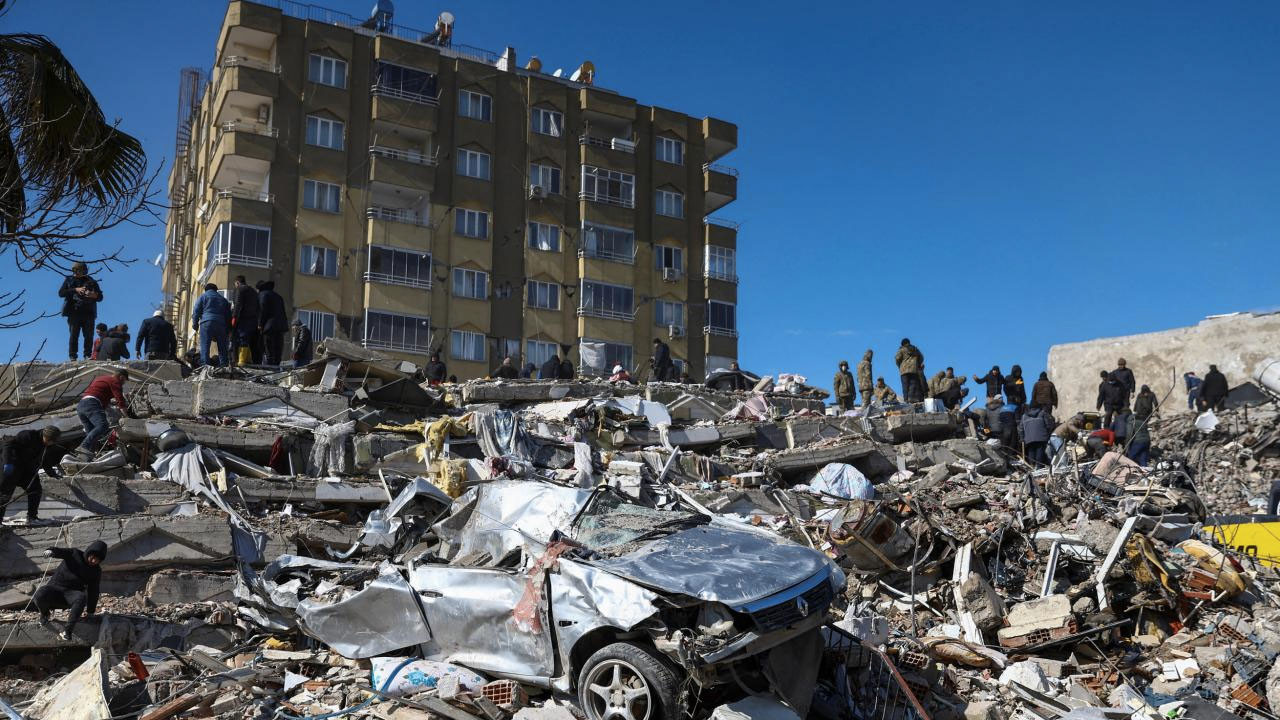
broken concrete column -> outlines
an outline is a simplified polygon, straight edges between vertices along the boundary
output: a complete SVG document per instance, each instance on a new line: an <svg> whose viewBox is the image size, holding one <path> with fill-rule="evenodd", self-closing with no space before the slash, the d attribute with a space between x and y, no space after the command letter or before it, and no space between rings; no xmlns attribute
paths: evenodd
<svg viewBox="0 0 1280 720"><path fill-rule="evenodd" d="M960 586L960 591L966 608L971 614L977 627L983 630L992 630L1000 627L1003 623L1005 615L1005 608L1003 600L995 590L982 576L975 572L970 572L968 576Z"/></svg>

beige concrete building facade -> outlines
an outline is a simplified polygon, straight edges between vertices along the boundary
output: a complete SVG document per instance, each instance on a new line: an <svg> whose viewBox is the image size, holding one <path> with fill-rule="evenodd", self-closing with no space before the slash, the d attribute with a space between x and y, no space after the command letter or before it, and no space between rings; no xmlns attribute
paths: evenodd
<svg viewBox="0 0 1280 720"><path fill-rule="evenodd" d="M661 337L695 378L737 358L737 225L711 215L737 197L737 172L715 163L738 145L735 124L650 106L595 85L590 62L563 78L543 72L535 59L520 66L511 47L499 54L450 43L448 24L431 34L396 25L391 17L355 18L314 6L230 1L207 83L187 89L190 106L179 108L178 152L169 186L173 209L168 220L164 282L168 312L188 348L193 344L190 311L206 281L227 289L235 276L274 281L291 315L308 324L317 340L333 334L422 364L436 350L459 379L485 376L507 356L537 365L565 345L582 371L597 374L619 362L634 371L646 364L653 337Z"/></svg>

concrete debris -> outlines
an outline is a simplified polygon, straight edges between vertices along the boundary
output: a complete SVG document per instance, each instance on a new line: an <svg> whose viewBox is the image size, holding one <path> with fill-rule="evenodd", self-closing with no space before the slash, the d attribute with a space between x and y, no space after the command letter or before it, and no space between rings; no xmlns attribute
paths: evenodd
<svg viewBox="0 0 1280 720"><path fill-rule="evenodd" d="M886 720L1051 718L1270 717L1280 702L1280 521L1259 515L1280 472L1280 424L1274 403L1219 410L1211 427L1191 412L1153 417L1147 465L1089 447L1090 418L1037 466L990 431L989 416L936 403L880 405L835 415L801 378L703 385L507 380L431 385L416 365L339 340L326 340L311 365L279 371L205 368L191 376L176 362L129 363L131 417L114 417L106 446L41 471L40 521L27 523L22 493L5 511L0 550L0 698L21 717L244 718L334 717L455 720L756 719ZM84 437L71 406L104 364L6 367L0 374L0 436L57 425L64 445ZM83 548L105 542L93 613L70 628L63 608L42 619L35 597L59 566L50 548Z"/></svg>

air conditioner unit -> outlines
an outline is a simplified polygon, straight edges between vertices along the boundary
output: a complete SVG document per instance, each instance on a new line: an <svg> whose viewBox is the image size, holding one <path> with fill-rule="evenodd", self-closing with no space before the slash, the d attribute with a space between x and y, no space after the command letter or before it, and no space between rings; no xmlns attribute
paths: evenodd
<svg viewBox="0 0 1280 720"><path fill-rule="evenodd" d="M540 200L545 199L547 195L545 188L540 185L531 185L529 189L529 198Z"/></svg>
<svg viewBox="0 0 1280 720"><path fill-rule="evenodd" d="M621 138L612 138L611 143L611 149L627 152L635 152L636 144L632 141Z"/></svg>
<svg viewBox="0 0 1280 720"><path fill-rule="evenodd" d="M685 328L680 325L668 325L669 332L669 336L673 338L683 337L685 333Z"/></svg>
<svg viewBox="0 0 1280 720"><path fill-rule="evenodd" d="M682 275L681 269L673 268L662 268L662 277L664 281L673 282L679 281Z"/></svg>

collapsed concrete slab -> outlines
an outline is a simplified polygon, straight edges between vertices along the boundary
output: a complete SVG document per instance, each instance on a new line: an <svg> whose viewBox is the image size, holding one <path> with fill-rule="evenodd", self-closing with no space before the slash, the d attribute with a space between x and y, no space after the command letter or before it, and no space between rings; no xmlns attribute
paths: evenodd
<svg viewBox="0 0 1280 720"><path fill-rule="evenodd" d="M9 416L35 410L54 410L75 404L93 379L115 368L123 367L130 371L130 382L133 387L181 379L184 375L185 366L171 361L130 360L115 362L83 361L55 364L39 362L0 366L0 415Z"/></svg>

